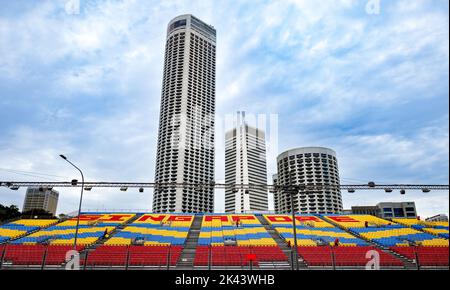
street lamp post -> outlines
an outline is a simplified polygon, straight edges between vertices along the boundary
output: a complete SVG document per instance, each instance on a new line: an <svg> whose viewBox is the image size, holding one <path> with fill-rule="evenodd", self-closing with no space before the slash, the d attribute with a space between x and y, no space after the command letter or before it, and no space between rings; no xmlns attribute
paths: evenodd
<svg viewBox="0 0 450 290"><path fill-rule="evenodd" d="M296 228L295 208L294 207L294 196L296 192L294 189L295 188L292 183L292 175L293 171L289 171L289 183L290 187L289 191L290 197L291 206L292 214L293 225L294 243L294 254L295 264L296 270L299 270L298 255L297 235Z"/></svg>
<svg viewBox="0 0 450 290"><path fill-rule="evenodd" d="M79 228L81 209L83 196L84 184L84 177L83 173L80 168L79 168L75 165L69 160L68 161L67 157L61 154L60 157L66 161L79 171L81 175L82 181L81 188L81 192L78 210L77 222L76 225L74 239L74 250L77 251L77 241Z"/></svg>

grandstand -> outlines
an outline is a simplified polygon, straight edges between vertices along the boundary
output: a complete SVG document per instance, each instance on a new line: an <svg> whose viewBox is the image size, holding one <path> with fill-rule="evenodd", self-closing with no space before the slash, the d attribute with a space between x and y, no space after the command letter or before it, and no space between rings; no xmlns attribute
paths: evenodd
<svg viewBox="0 0 450 290"><path fill-rule="evenodd" d="M126 226L109 239L101 246L97 248L88 255L85 262L87 266L132 266L149 266L163 267L167 265L171 266L175 266L177 262L194 218L192 215L145 214L142 215L138 214L136 220Z"/></svg>
<svg viewBox="0 0 450 290"><path fill-rule="evenodd" d="M366 240L371 241L383 247L406 246L412 245L429 246L448 246L448 239L442 238L392 221L388 221L374 216L366 215L349 215L347 216L326 216L325 218L330 221L356 235L361 237Z"/></svg>
<svg viewBox="0 0 450 290"><path fill-rule="evenodd" d="M81 214L77 243L82 269L133 269L137 268L150 269L250 269L292 269L294 262L294 235L292 217L287 215L271 214L159 214L137 213L106 213L90 212ZM297 236L299 267L305 269L363 269L369 260L366 256L368 251L376 251L380 255L380 268L405 269L448 268L449 245L448 236L448 223L422 221L415 219L399 219L387 220L367 215L298 215L295 222ZM63 269L66 263L66 253L73 248L77 217L66 220L18 220L0 226L0 269L23 268Z"/></svg>
<svg viewBox="0 0 450 290"><path fill-rule="evenodd" d="M393 219L394 222L419 230L444 238L448 239L449 237L449 222L434 222L422 221L418 219Z"/></svg>
<svg viewBox="0 0 450 290"><path fill-rule="evenodd" d="M79 245L88 246L93 244L104 235L105 231L110 232L115 229L118 225L122 224L133 217L134 214L94 214L84 215L80 216L80 222L77 243ZM29 245L47 243L54 245L69 245L74 243L75 230L77 222L76 217L71 219L67 220L21 238L10 243Z"/></svg>
<svg viewBox="0 0 450 290"><path fill-rule="evenodd" d="M249 265L250 261L249 257L253 257L252 261L256 265L260 262L279 262L288 261L288 257L283 252L275 241L263 226L255 215L226 215L220 214L216 215L204 215L197 246L194 266L207 266L209 260L212 266L225 266L229 265L236 266L244 266Z"/></svg>
<svg viewBox="0 0 450 290"><path fill-rule="evenodd" d="M312 216L298 216L296 220L297 242L299 246L306 246L333 245L337 238L340 245L343 246L364 246L368 244L364 241L357 238L341 229L334 226L318 217ZM284 215L266 215L264 216L275 229L281 237L293 245L294 243L294 238L292 218Z"/></svg>
<svg viewBox="0 0 450 290"><path fill-rule="evenodd" d="M53 219L43 220L35 220L21 219L16 221L2 225L0 227L0 243L6 242L10 240L16 239L27 235L41 229L57 223L58 221Z"/></svg>

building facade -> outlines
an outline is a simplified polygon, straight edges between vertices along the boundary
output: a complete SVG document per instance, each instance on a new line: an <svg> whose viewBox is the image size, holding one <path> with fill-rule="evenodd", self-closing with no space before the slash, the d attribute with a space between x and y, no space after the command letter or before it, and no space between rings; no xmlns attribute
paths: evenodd
<svg viewBox="0 0 450 290"><path fill-rule="evenodd" d="M426 220L424 221L431 222L448 222L449 220L448 216L444 214L439 214L434 216L424 219Z"/></svg>
<svg viewBox="0 0 450 290"><path fill-rule="evenodd" d="M416 207L414 202L383 202L373 206L352 206L352 211L351 209L352 214L366 214L375 216L386 219L397 218L417 218L417 214Z"/></svg>
<svg viewBox="0 0 450 290"><path fill-rule="evenodd" d="M379 209L379 217L388 219L391 218L417 218L417 214L416 207L414 202L381 202L383 203L378 203L377 206Z"/></svg>
<svg viewBox="0 0 450 290"><path fill-rule="evenodd" d="M380 210L378 206L352 206L351 210L347 213L352 214L360 214L367 215L380 216ZM345 214L345 211L344 212Z"/></svg>
<svg viewBox="0 0 450 290"><path fill-rule="evenodd" d="M245 112L238 112L236 120L237 120L235 128L227 132L225 138L225 184L261 184L265 185L267 181L266 155L265 134L263 130L249 126L245 121ZM243 188L232 186L225 188L225 211L229 213L241 213L259 211L268 211L268 190L264 187L255 187Z"/></svg>
<svg viewBox="0 0 450 290"><path fill-rule="evenodd" d="M295 211L304 214L329 214L342 213L343 209L341 193L339 188L340 184L338 166L336 154L333 150L321 147L306 147L289 150L279 155L277 159L277 184L281 188L274 195L274 207L278 213L288 213L292 211L291 206L291 194L283 190L282 186L287 185L304 185L306 188L293 195L293 202ZM313 189L309 191L308 187Z"/></svg>
<svg viewBox="0 0 450 290"><path fill-rule="evenodd" d="M182 187L169 185L173 183L206 184L214 183L214 130L215 96L216 32L214 28L191 15L180 15L169 22L167 32L159 127L155 176L155 182L159 185L155 187L153 199L153 211L158 213L165 212L213 212L214 206L214 191L213 187L197 186L186 186Z"/></svg>
<svg viewBox="0 0 450 290"><path fill-rule="evenodd" d="M56 215L57 208L59 196L59 192L55 190L51 189L34 187L29 187L26 192L22 212L26 212L32 210L41 209L53 214Z"/></svg>

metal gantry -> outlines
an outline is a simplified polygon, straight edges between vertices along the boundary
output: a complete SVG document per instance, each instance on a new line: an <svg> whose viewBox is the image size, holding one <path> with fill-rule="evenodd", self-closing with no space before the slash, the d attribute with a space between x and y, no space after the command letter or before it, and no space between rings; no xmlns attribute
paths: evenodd
<svg viewBox="0 0 450 290"><path fill-rule="evenodd" d="M320 191L328 189L335 189L346 190L350 192L358 190L384 190L389 192L393 190L420 190L427 192L434 190L449 190L449 185L425 184L376 184L372 183L364 184L352 184L333 186L335 185L310 185L298 184L294 185L270 184L236 184L218 183L214 182L210 183L165 183L143 182L84 182L85 191L94 188L118 188L124 192L129 188L139 188L140 192L145 188L166 188L170 187L181 188L191 187L198 188L209 188L220 189L233 188L242 189L263 188L273 192L280 190L284 191L297 190L308 192ZM15 190L21 187L40 187L49 189L51 188L74 187L81 187L80 183L71 181L63 182L46 182L24 181L0 181L0 187L6 187Z"/></svg>

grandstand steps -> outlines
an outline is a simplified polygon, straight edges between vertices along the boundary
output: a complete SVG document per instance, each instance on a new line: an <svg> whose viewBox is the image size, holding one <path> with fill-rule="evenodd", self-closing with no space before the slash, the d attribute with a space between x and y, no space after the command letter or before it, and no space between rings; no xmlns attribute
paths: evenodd
<svg viewBox="0 0 450 290"><path fill-rule="evenodd" d="M186 241L183 249L177 264L176 269L192 269L196 252L196 248L198 244L198 239L200 234L201 226L203 218L202 216L195 216L186 239Z"/></svg>
<svg viewBox="0 0 450 290"><path fill-rule="evenodd" d="M405 265L405 269L410 270L415 270L417 269L417 265L416 262L409 259L408 258L393 251L385 249L381 249L385 252L390 254L399 260Z"/></svg>
<svg viewBox="0 0 450 290"><path fill-rule="evenodd" d="M258 220L259 220L266 230L277 243L283 252L288 255L291 251L286 242L282 239L271 225L267 222L263 216L257 216Z"/></svg>
<svg viewBox="0 0 450 290"><path fill-rule="evenodd" d="M260 262L262 261L258 262L258 269L261 270L287 270L291 269L291 266L289 262L288 261L282 262L283 261L265 262Z"/></svg>
<svg viewBox="0 0 450 290"><path fill-rule="evenodd" d="M257 216L257 218L264 227L266 230L276 242L277 244L284 253L288 258L288 266L291 267L293 261L292 250L287 244L285 240L280 237L280 236L275 230L268 222L263 216ZM306 270L307 266L303 259L299 255L299 268L304 268Z"/></svg>

